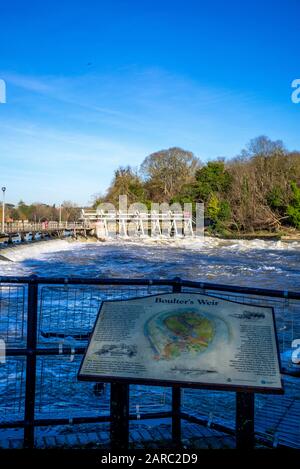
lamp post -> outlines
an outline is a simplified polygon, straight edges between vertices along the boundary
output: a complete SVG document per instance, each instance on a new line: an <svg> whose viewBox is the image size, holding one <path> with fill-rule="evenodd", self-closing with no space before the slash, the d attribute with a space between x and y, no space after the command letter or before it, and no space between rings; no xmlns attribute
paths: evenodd
<svg viewBox="0 0 300 469"><path fill-rule="evenodd" d="M62 207L60 203L59 210L59 227L61 226L62 220Z"/></svg>
<svg viewBox="0 0 300 469"><path fill-rule="evenodd" d="M5 233L5 195L6 187L2 187L3 196L2 205L2 233Z"/></svg>

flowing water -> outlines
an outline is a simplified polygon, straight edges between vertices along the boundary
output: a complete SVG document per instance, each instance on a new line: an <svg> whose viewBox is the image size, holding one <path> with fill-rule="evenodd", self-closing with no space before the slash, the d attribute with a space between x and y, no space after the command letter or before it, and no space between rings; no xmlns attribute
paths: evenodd
<svg viewBox="0 0 300 469"><path fill-rule="evenodd" d="M72 242L65 240L40 242L30 245L23 245L16 248L1 250L0 254L14 262L0 261L0 275L27 275L33 273L42 276L52 276L119 277L139 277L171 278L178 276L184 279L270 288L300 291L300 242L288 242L255 240L251 241L241 240L220 240L213 238L207 238L203 241L186 240L162 241L149 240L141 242L118 241L91 243Z"/></svg>

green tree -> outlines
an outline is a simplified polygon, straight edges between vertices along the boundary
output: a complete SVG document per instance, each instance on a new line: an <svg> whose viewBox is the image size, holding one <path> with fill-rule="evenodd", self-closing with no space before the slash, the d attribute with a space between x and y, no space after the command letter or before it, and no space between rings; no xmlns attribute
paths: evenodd
<svg viewBox="0 0 300 469"><path fill-rule="evenodd" d="M120 195L126 195L128 198L128 203L132 203L137 202L146 203L146 192L142 181L136 172L129 166L126 167L120 167L115 171L114 178L111 184L105 197L104 201L116 204L118 203Z"/></svg>
<svg viewBox="0 0 300 469"><path fill-rule="evenodd" d="M211 196L209 201L206 207L206 214L215 224L218 220L219 214L221 209L220 206L220 201L216 194L213 193Z"/></svg>
<svg viewBox="0 0 300 469"><path fill-rule="evenodd" d="M229 191L232 181L232 177L225 167L224 161L216 161L212 162L208 162L207 165L202 168L197 170L195 176L196 179L195 192L196 197L204 202L208 200L212 193L225 193Z"/></svg>
<svg viewBox="0 0 300 469"><path fill-rule="evenodd" d="M287 208L287 214L292 225L299 229L300 229L300 189L295 182L291 182L291 188L293 196L292 197L290 203Z"/></svg>
<svg viewBox="0 0 300 469"><path fill-rule="evenodd" d="M284 198L284 194L282 189L280 186L276 185L271 189L267 195L267 202L270 207L271 208L278 211L281 211L285 205Z"/></svg>
<svg viewBox="0 0 300 469"><path fill-rule="evenodd" d="M218 196L214 193L213 193L210 198L206 206L206 214L214 224L216 224L229 220L231 213L229 203L225 201L220 200Z"/></svg>

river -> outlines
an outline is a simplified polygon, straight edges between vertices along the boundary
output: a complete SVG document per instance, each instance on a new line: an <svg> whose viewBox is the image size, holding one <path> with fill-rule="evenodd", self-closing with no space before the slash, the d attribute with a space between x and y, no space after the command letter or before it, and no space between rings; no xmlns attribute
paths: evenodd
<svg viewBox="0 0 300 469"><path fill-rule="evenodd" d="M270 288L300 291L300 242L290 242L255 240L222 240L206 237L204 241L187 239L170 241L166 240L157 241L150 239L142 242L118 241L91 243L62 240L47 241L23 245L10 249L0 250L1 254L14 262L0 262L0 275L25 275L34 274L44 276L70 276L74 275L89 277L152 277L161 278L178 276L184 279Z"/></svg>

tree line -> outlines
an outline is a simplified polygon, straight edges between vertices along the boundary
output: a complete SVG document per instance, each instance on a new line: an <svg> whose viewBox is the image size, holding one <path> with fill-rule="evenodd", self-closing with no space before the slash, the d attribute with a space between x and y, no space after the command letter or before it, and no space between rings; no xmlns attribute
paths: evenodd
<svg viewBox="0 0 300 469"><path fill-rule="evenodd" d="M77 221L79 218L82 210L74 203L70 201L66 201L62 203L61 207L57 207L56 205L49 205L44 203L38 202L31 204L27 204L22 200L16 205L10 204L6 204L5 209L5 218L7 222L28 220L28 221L37 223L45 221L59 221L60 219L63 221ZM0 215L2 218L2 205L0 211Z"/></svg>
<svg viewBox="0 0 300 469"><path fill-rule="evenodd" d="M101 202L110 202L117 205L119 195L127 195L129 203L140 202L145 204L150 208L151 202L190 203L203 202L205 206L205 215L210 231L222 233L231 232L247 232L264 230L277 231L282 227L287 226L300 229L300 152L287 150L281 140L274 141L264 135L251 140L238 156L228 159L220 158L204 163L190 151L175 147L153 153L146 157L140 167L135 169L130 166L118 167L106 194L95 198L94 208Z"/></svg>

